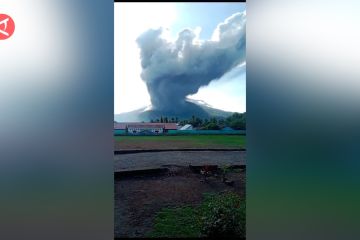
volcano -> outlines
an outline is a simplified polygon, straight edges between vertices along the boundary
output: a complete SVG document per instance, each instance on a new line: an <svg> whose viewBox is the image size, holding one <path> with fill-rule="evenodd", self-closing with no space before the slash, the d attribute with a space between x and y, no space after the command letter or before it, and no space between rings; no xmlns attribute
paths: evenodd
<svg viewBox="0 0 360 240"><path fill-rule="evenodd" d="M190 99L186 99L186 100L181 108L178 107L173 109L161 110L154 109L150 106L145 107L129 112L119 114L115 114L114 120L118 122L148 122L152 120L160 119L161 117L176 118L179 120L189 119L193 116L203 119L207 119L212 118L222 119L228 117L234 113L214 108L202 101Z"/></svg>

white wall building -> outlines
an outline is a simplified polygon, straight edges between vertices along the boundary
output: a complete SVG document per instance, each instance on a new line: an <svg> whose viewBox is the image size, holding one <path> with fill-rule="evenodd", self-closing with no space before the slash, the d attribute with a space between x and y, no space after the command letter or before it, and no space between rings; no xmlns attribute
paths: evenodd
<svg viewBox="0 0 360 240"><path fill-rule="evenodd" d="M185 125L178 130L193 130L193 126L191 124L187 124Z"/></svg>
<svg viewBox="0 0 360 240"><path fill-rule="evenodd" d="M156 134L160 134L164 132L164 126L157 126L151 125L153 126L145 125L129 125L127 128L128 133L131 134L137 134L141 133L150 132Z"/></svg>

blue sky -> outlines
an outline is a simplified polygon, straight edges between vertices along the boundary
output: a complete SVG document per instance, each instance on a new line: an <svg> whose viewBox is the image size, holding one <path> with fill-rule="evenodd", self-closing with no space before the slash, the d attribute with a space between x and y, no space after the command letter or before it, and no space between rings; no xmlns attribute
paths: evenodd
<svg viewBox="0 0 360 240"><path fill-rule="evenodd" d="M179 3L176 7L179 13L179 19L176 20L172 26L172 32L176 33L180 31L185 27L195 28L199 26L202 28L201 37L205 39L210 39L214 30L219 23L224 21L228 17L237 12L241 12L245 10L245 3Z"/></svg>
<svg viewBox="0 0 360 240"><path fill-rule="evenodd" d="M245 10L246 3L129 3L115 3L115 53L114 60L115 64L114 95L114 113L116 114L133 110L150 105L150 99L146 87L140 76L141 71L139 49L134 40L143 32L150 28L154 28L163 27L168 29L168 37L169 41L175 40L179 32L185 28L197 29L201 28L200 36L200 40L209 40L218 24L222 23L226 19L236 12L241 12ZM242 112L246 111L246 80L245 67L235 69L216 81L211 82L208 86L200 88L197 94L188 97L204 101L214 107L229 111L233 111Z"/></svg>

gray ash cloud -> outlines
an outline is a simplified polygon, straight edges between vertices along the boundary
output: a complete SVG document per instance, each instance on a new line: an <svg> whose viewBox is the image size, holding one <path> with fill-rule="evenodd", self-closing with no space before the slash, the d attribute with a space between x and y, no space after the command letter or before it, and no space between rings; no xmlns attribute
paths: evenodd
<svg viewBox="0 0 360 240"><path fill-rule="evenodd" d="M160 111L166 111L170 109L181 109L187 106L186 96L197 93L200 87L208 85L210 82L220 78L225 74L240 64L245 63L246 47L246 13L242 12L233 15L217 26L218 38L217 40L196 41L196 35L194 31L190 29L185 29L179 33L175 42L170 42L162 37L163 29L150 29L138 37L137 42L140 48L142 72L141 77L146 84L150 95L153 108Z"/></svg>

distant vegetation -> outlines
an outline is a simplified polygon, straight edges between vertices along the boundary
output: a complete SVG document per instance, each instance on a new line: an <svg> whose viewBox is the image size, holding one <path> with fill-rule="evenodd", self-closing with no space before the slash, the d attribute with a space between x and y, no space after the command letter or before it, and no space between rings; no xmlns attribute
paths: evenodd
<svg viewBox="0 0 360 240"><path fill-rule="evenodd" d="M181 125L191 124L194 127L203 130L218 130L227 127L229 127L236 130L245 130L246 128L246 113L235 113L230 116L226 118L215 118L215 117L208 119L202 119L193 115L192 118L188 119L180 120L176 117L164 117L162 116L158 119L152 120L149 122L168 123L178 123Z"/></svg>
<svg viewBox="0 0 360 240"><path fill-rule="evenodd" d="M179 121L178 117L164 117L162 116L158 119L154 119L156 120L151 119L150 122L157 123L177 123Z"/></svg>

